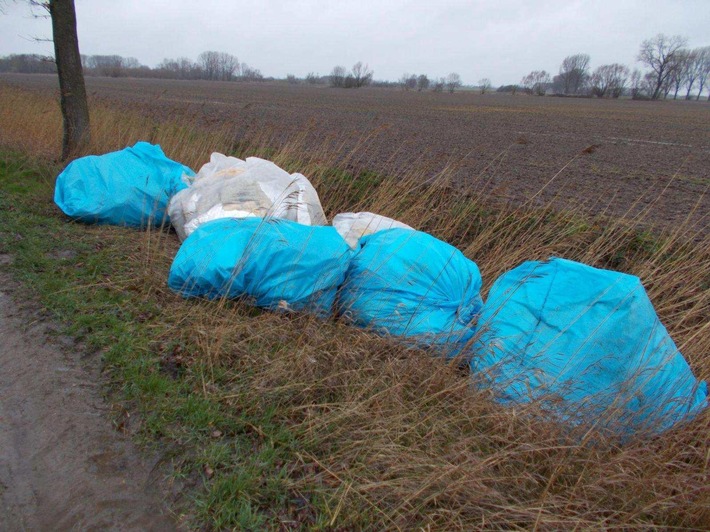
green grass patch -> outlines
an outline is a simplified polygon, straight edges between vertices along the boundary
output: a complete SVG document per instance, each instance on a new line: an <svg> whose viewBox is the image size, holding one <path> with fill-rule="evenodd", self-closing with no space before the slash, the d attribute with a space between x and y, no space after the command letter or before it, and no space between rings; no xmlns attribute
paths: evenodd
<svg viewBox="0 0 710 532"><path fill-rule="evenodd" d="M209 367L199 358L171 367L165 362L180 345L191 347L189 339L170 342L178 325L172 311L181 300L159 289L152 290L144 284L139 250L154 240L174 240L173 234L148 235L131 229L85 225L69 221L52 203L52 183L57 167L39 165L18 153L0 153L0 252L14 256L13 272L63 324L66 332L81 340L88 350L100 353L108 382L110 400L124 404L140 421L135 434L144 444L168 447L177 477L191 478L197 483L195 508L183 507L182 511L192 513L195 526L254 528L278 527L279 516L287 515L292 496L287 472L298 469L298 445L290 431L274 419L273 407L240 411L220 399L227 393L219 385L235 386L222 367ZM161 282L168 277L165 263Z"/></svg>

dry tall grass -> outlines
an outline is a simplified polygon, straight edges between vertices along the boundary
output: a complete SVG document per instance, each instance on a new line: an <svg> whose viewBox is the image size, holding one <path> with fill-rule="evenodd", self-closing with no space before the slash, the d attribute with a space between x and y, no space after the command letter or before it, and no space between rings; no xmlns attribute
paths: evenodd
<svg viewBox="0 0 710 532"><path fill-rule="evenodd" d="M710 528L710 414L707 410L690 424L656 437L621 444L568 433L553 424L532 421L535 407L513 409L497 406L453 365L336 322L322 322L310 317L255 313L240 305L181 301L164 287L167 271L178 244L173 234L148 232L135 255L141 289L160 298L175 325L167 330L156 329L156 339L177 337L193 349L191 356L208 359L213 367L228 370L218 385L208 381L198 393L220 394L223 402L241 411L275 409L274 418L292 431L301 451L288 472L294 491L321 498L335 528L445 529L590 529ZM327 214L363 209L394 217L456 245L480 266L487 290L497 276L524 261L555 255L634 274L642 279L660 316L698 378L710 380L710 237L684 226L651 234L639 231L637 219L590 218L582 213L564 213L522 205L488 205L476 190L462 191L449 182L447 171L432 176L416 163L385 178L363 175L353 179L339 171L367 159L368 138L353 152L342 154L332 139L320 150L304 150L298 138L272 153L268 133L239 145L240 155L267 153L279 165L308 176L319 191ZM168 156L196 168L208 159L210 151L234 152L233 131L199 131L186 124L156 123L130 112L97 104L92 107L93 152L101 153L143 140L161 144ZM47 157L59 153L60 118L56 103L41 95L0 87L0 143ZM651 204L644 215L653 220Z"/></svg>

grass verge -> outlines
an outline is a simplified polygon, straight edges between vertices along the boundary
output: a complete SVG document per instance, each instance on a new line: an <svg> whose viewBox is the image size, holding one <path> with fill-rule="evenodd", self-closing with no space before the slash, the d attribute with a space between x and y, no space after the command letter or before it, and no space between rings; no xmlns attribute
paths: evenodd
<svg viewBox="0 0 710 532"><path fill-rule="evenodd" d="M555 426L531 421L525 410L503 409L470 386L468 378L440 360L331 321L261 312L235 302L210 303L181 300L165 288L167 271L178 244L172 233L79 225L62 218L50 200L56 166L7 150L0 157L0 252L15 256L14 271L70 329L102 357L114 399L133 415L116 417L116 424L132 431L147 445L157 445L191 489L180 510L196 528L433 528L438 529L513 528L707 528L710 524L710 417L707 412L683 429L620 446L608 441L584 445ZM455 244L479 264L488 286L497 275L523 261L555 254L641 276L665 324L700 378L710 378L710 336L708 332L710 245L708 238L682 228L662 234L641 233L627 221L598 219L523 206L501 208L484 205L474 193L461 193L447 184L447 175L428 176L429 186L421 186L424 176L412 173L387 179L374 175L350 171L326 149L306 157L296 141L269 155L280 165L297 169L313 179L328 213L362 207L398 218ZM152 124L117 110L99 108L93 111L97 153L143 138L161 143L169 155L197 167L211 149L230 152L230 139L193 131L179 124ZM38 96L12 93L0 117L5 145L40 154L52 148L48 140L50 104ZM239 146L240 154L260 153L260 138Z"/></svg>

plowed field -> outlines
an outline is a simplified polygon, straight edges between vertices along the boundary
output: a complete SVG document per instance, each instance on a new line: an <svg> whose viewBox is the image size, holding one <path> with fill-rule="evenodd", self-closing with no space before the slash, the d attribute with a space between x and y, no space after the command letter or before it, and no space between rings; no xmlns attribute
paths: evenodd
<svg viewBox="0 0 710 532"><path fill-rule="evenodd" d="M86 78L91 97L133 107L158 118L184 117L202 127L233 126L236 140L267 131L274 146L300 135L314 149L327 144L345 153L356 147L355 167L394 174L401 170L422 165L431 175L449 163L455 166L455 182L485 190L493 198L516 202L535 196L535 203L553 202L563 208L582 208L618 216L632 216L651 204L652 222L672 227L688 219L704 233L708 230L710 167L710 104L706 101L614 101L463 92L436 94L372 88L353 90L273 83L258 84L99 78ZM57 90L54 76L4 75L0 81L44 91Z"/></svg>

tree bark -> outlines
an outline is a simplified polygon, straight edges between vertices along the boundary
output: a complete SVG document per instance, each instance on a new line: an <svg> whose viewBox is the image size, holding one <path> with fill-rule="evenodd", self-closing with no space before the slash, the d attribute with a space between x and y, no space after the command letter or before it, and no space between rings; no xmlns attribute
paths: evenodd
<svg viewBox="0 0 710 532"><path fill-rule="evenodd" d="M63 120L63 127L62 160L66 160L88 144L90 137L89 115L85 85L77 36L74 0L49 0L49 10L52 22L55 57L58 72Z"/></svg>

